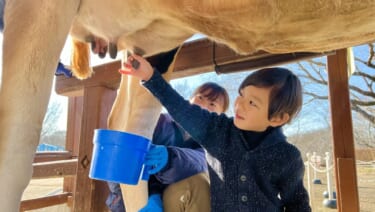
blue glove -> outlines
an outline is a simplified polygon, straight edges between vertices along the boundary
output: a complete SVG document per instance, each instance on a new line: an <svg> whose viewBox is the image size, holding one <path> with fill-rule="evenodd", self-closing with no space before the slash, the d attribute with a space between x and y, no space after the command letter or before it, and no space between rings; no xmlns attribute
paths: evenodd
<svg viewBox="0 0 375 212"><path fill-rule="evenodd" d="M149 198L146 206L139 211L140 212L163 212L163 207L161 198L160 194L154 194L150 196L149 197Z"/></svg>
<svg viewBox="0 0 375 212"><path fill-rule="evenodd" d="M168 161L168 152L166 146L162 145L152 145L150 148L150 149L146 155L145 160L145 165L148 166L148 172L150 175L158 172L163 169L166 165Z"/></svg>
<svg viewBox="0 0 375 212"><path fill-rule="evenodd" d="M64 74L67 78L71 78L73 75L71 71L72 70L70 70L66 68L65 67L61 62L59 62L57 68L55 72L55 75L59 75Z"/></svg>

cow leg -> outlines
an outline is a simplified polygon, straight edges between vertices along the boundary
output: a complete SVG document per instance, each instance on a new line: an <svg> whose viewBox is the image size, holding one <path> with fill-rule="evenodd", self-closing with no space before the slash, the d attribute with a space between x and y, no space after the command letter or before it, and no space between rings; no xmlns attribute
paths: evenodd
<svg viewBox="0 0 375 212"><path fill-rule="evenodd" d="M161 104L142 86L141 86L138 79L134 77L126 75L122 75L121 82L118 93L108 120L108 125L110 129L124 131L134 133L151 139L155 127L161 111ZM140 181L137 186L122 184L121 188L126 209L127 212L137 212L146 205L148 198L148 190L147 181ZM167 73L163 75L166 80L170 80L170 74L173 68L173 63L171 64ZM127 58L125 53L124 58Z"/></svg>
<svg viewBox="0 0 375 212"><path fill-rule="evenodd" d="M75 0L55 1L29 0L15 0L6 2L5 13L5 25L3 37L3 67L2 82L0 90L0 188L4 192L0 192L0 211L18 211L22 194L32 175L32 163L39 140L41 128L49 99L53 77L59 58L73 19L77 10L79 2Z"/></svg>
<svg viewBox="0 0 375 212"><path fill-rule="evenodd" d="M155 101L153 97L139 84L139 80L134 77L123 75L122 76L120 87L110 115L108 125L110 129L129 132L147 137L151 140L153 128L156 124L158 116L154 114L159 114L161 107L159 103ZM140 181L138 185L128 185L122 184L121 187L126 210L128 212L137 212L147 203L148 195L148 188L147 181ZM144 110L147 114L142 114Z"/></svg>

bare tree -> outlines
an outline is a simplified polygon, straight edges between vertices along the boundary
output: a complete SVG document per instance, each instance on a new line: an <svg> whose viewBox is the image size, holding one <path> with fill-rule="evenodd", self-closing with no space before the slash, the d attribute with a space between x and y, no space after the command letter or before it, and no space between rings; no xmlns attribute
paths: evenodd
<svg viewBox="0 0 375 212"><path fill-rule="evenodd" d="M59 128L58 124L57 124L63 109L63 106L66 106L64 105L60 105L59 102L55 101L50 101L43 123L41 135L41 139L39 140L43 140L44 137L50 136L55 133L58 129Z"/></svg>
<svg viewBox="0 0 375 212"><path fill-rule="evenodd" d="M359 54L361 55L355 55L355 65L356 71L351 76L349 82L350 96L351 108L353 112L353 121L357 126L354 133L357 141L360 145L375 147L375 141L372 141L374 136L375 126L375 67L375 61L374 44L372 43L367 45L367 55ZM304 93L308 98L307 103L312 102L317 100L326 101L328 100L328 92L320 92L323 90L327 91L328 79L326 68L326 62L321 58L298 63L297 64L300 71L301 71L299 75L307 85L304 86L315 86L305 90Z"/></svg>
<svg viewBox="0 0 375 212"><path fill-rule="evenodd" d="M364 118L373 124L375 124L375 94L374 90L375 76L373 73L375 73L374 56L374 44L368 44L369 48L369 57L366 61L356 56L355 61L365 64L367 67L366 71L356 65L356 72L353 73L352 78L354 77L361 78L358 80L354 80L349 85L351 97L351 104L352 110L360 114ZM313 60L308 60L307 63L298 63L299 68L302 72L301 77L305 78L309 81L316 84L327 86L328 84L327 78L326 65L324 62ZM328 100L328 95L322 95L319 93L312 91L304 91L305 94L311 97L310 101L317 100ZM362 82L359 85L358 82Z"/></svg>

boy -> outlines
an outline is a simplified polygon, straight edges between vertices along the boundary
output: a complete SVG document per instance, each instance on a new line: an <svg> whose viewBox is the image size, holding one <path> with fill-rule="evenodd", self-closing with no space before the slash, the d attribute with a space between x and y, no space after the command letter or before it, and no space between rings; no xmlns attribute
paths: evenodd
<svg viewBox="0 0 375 212"><path fill-rule="evenodd" d="M131 55L125 65L126 70L120 72L133 75L141 79L144 85L159 100L169 113L193 138L205 148L209 168L211 203L211 211L311 211L307 192L303 185L304 165L301 155L297 148L287 142L280 127L292 120L299 111L302 104L302 91L301 84L298 78L288 70L283 68L270 68L257 71L247 77L241 84L239 88L239 95L235 102L235 117L229 118L223 114L210 113L186 101L163 80L159 73L154 71L148 62L138 55ZM140 66L136 70L130 65L133 60L140 62Z"/></svg>

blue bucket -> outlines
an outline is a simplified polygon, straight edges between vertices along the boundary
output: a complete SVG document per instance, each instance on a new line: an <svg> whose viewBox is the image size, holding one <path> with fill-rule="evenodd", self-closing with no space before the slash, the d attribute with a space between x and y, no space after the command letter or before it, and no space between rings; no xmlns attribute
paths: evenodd
<svg viewBox="0 0 375 212"><path fill-rule="evenodd" d="M149 149L151 144L150 140L141 136L129 133L104 129L96 129L94 133L94 137L93 141L94 145L90 170L89 177L93 179L108 181L132 185L137 185L144 169L144 162L145 156ZM142 179L147 178L142 175Z"/></svg>

